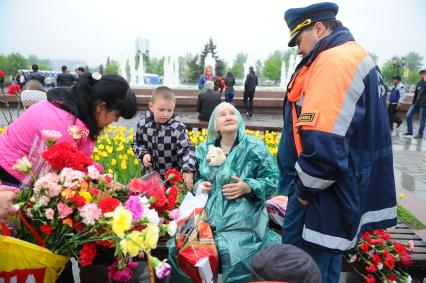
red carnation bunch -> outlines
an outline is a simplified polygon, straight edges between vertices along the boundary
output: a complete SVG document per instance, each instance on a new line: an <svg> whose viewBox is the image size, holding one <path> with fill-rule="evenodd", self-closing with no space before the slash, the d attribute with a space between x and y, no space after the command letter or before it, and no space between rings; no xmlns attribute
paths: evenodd
<svg viewBox="0 0 426 283"><path fill-rule="evenodd" d="M363 281L368 283L392 281L404 282L408 279L409 275L405 272L405 268L410 265L412 261L409 252L412 251L414 243L410 241L405 245L395 242L390 242L390 234L382 230L373 230L375 231L363 233L355 252L347 255L347 260L357 272L363 276L365 281ZM359 266L361 266L362 270L357 270Z"/></svg>
<svg viewBox="0 0 426 283"><path fill-rule="evenodd" d="M175 206L178 194L178 189L174 186L172 186L167 190L166 195L166 199L167 199L166 203L165 210L173 210Z"/></svg>
<svg viewBox="0 0 426 283"><path fill-rule="evenodd" d="M87 167L93 164L93 161L88 157L78 150L76 145L72 143L66 142L60 142L55 144L50 147L43 153L43 157L55 170L60 171L64 168L70 168L81 171L86 171Z"/></svg>
<svg viewBox="0 0 426 283"><path fill-rule="evenodd" d="M162 186L153 188L152 189L149 194L150 196L150 202L153 208L154 208L161 211L166 203L167 199L165 193L164 187L160 187Z"/></svg>
<svg viewBox="0 0 426 283"><path fill-rule="evenodd" d="M11 95L18 95L21 91L20 85L16 84L13 84L9 86L8 90L8 94Z"/></svg>
<svg viewBox="0 0 426 283"><path fill-rule="evenodd" d="M80 253L80 260L81 264L83 267L86 266L91 265L95 256L97 252L96 245L95 243L88 243L84 244Z"/></svg>
<svg viewBox="0 0 426 283"><path fill-rule="evenodd" d="M180 172L177 170L173 168L166 170L165 179L173 185L180 182L182 180L182 176Z"/></svg>
<svg viewBox="0 0 426 283"><path fill-rule="evenodd" d="M99 207L101 208L102 212L102 213L113 212L115 209L120 203L121 202L117 199L112 197L104 197L100 202Z"/></svg>
<svg viewBox="0 0 426 283"><path fill-rule="evenodd" d="M0 77L4 77L5 76L5 72L1 71L0 72Z"/></svg>

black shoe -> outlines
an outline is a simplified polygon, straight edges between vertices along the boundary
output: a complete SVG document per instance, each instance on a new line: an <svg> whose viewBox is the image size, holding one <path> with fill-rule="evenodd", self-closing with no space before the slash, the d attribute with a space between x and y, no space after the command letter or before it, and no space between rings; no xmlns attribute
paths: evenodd
<svg viewBox="0 0 426 283"><path fill-rule="evenodd" d="M402 122L397 122L397 124L396 128L399 128L403 122L401 121Z"/></svg>
<svg viewBox="0 0 426 283"><path fill-rule="evenodd" d="M423 137L424 136L417 134L419 135L414 136L414 139L422 139Z"/></svg>
<svg viewBox="0 0 426 283"><path fill-rule="evenodd" d="M407 132L402 135L406 136L411 136L413 134L411 133Z"/></svg>

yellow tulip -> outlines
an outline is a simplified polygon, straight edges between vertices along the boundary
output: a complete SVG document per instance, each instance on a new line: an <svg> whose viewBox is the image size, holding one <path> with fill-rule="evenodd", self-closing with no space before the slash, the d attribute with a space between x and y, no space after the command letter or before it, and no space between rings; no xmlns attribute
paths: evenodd
<svg viewBox="0 0 426 283"><path fill-rule="evenodd" d="M138 159L134 159L134 165L138 165L139 164L139 160Z"/></svg>
<svg viewBox="0 0 426 283"><path fill-rule="evenodd" d="M111 174L113 174L113 170L112 169L108 169L108 173Z"/></svg>
<svg viewBox="0 0 426 283"><path fill-rule="evenodd" d="M116 159L112 159L111 161L111 165L114 166L118 163L117 162Z"/></svg>

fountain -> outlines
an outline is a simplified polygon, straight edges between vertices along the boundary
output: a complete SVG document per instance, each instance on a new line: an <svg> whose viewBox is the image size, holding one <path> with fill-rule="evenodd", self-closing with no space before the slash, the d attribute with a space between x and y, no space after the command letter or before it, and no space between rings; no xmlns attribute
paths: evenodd
<svg viewBox="0 0 426 283"><path fill-rule="evenodd" d="M177 57L167 56L164 61L164 71L163 84L168 86L169 87L175 87L179 85L179 63Z"/></svg>
<svg viewBox="0 0 426 283"><path fill-rule="evenodd" d="M287 70L285 66L285 62L283 60L282 62L280 76L280 87L284 89L286 89L288 81Z"/></svg>
<svg viewBox="0 0 426 283"><path fill-rule="evenodd" d="M247 57L246 62L244 64L244 78L244 82L246 78L249 73L249 68L252 67L255 69L255 62L252 56L249 54Z"/></svg>
<svg viewBox="0 0 426 283"><path fill-rule="evenodd" d="M215 69L216 61L211 52L209 52L205 58L204 64L204 68L208 66L211 66L213 70L213 74L215 74Z"/></svg>

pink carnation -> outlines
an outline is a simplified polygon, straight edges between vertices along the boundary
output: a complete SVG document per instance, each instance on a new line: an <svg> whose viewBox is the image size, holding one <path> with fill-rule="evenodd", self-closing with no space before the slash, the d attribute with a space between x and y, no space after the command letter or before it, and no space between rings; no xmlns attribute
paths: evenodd
<svg viewBox="0 0 426 283"><path fill-rule="evenodd" d="M45 196L41 196L38 201L38 202L40 206L40 207L47 206L48 202L49 204L50 199L49 197L44 195Z"/></svg>
<svg viewBox="0 0 426 283"><path fill-rule="evenodd" d="M180 214L180 213L179 209L173 209L173 210L169 212L169 218L172 220L177 220L179 218Z"/></svg>
<svg viewBox="0 0 426 283"><path fill-rule="evenodd" d="M46 218L50 220L52 220L54 216L54 210L50 208L48 208L47 210L46 208L45 214Z"/></svg>
<svg viewBox="0 0 426 283"><path fill-rule="evenodd" d="M60 215L59 218L63 219L65 218L73 212L72 208L61 202L57 204L57 207L59 215Z"/></svg>
<svg viewBox="0 0 426 283"><path fill-rule="evenodd" d="M140 200L138 196L130 196L128 200L126 201L125 206L132 214L132 218L133 222L137 222L141 217L143 213L143 208L141 204Z"/></svg>
<svg viewBox="0 0 426 283"><path fill-rule="evenodd" d="M88 176L93 180L97 180L99 179L101 174L100 173L97 168L94 165L90 165L87 169L88 169Z"/></svg>
<svg viewBox="0 0 426 283"><path fill-rule="evenodd" d="M82 207L78 209L81 217L83 218L82 222L87 225L94 225L96 220L99 219L102 214L102 210L94 203L88 203L90 204L86 204Z"/></svg>
<svg viewBox="0 0 426 283"><path fill-rule="evenodd" d="M65 168L61 171L60 176L62 178L64 178L64 186L69 187L73 187L82 182L84 179L85 174L83 172L69 168Z"/></svg>
<svg viewBox="0 0 426 283"><path fill-rule="evenodd" d="M60 139L62 136L63 135L59 132L54 130L42 130L41 133L44 139L52 141L56 141Z"/></svg>

